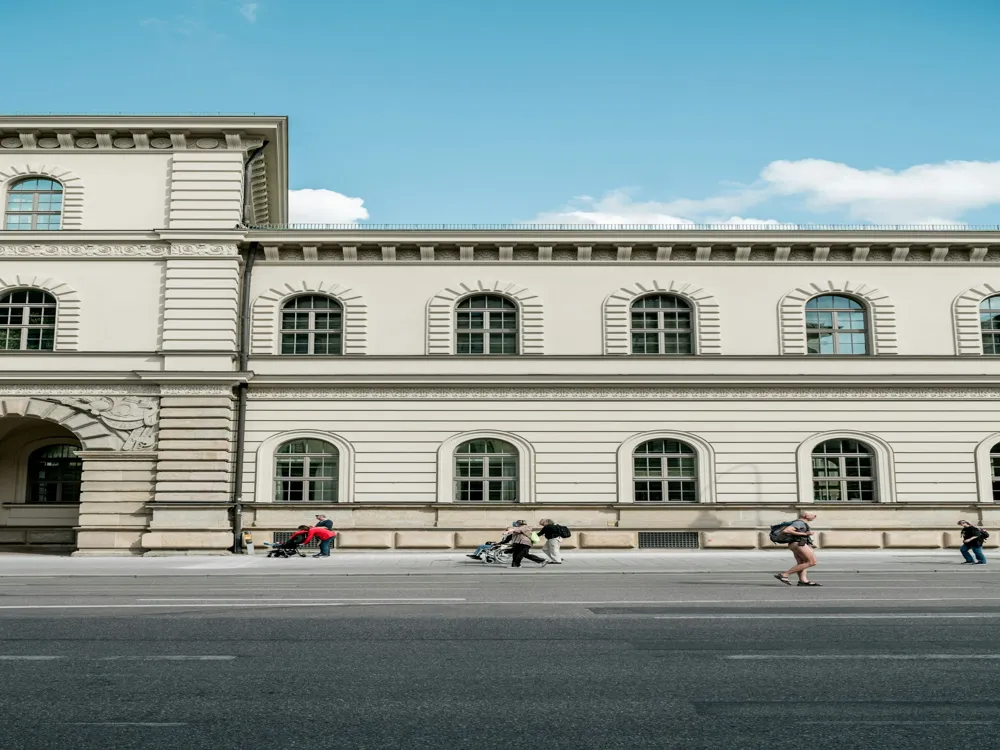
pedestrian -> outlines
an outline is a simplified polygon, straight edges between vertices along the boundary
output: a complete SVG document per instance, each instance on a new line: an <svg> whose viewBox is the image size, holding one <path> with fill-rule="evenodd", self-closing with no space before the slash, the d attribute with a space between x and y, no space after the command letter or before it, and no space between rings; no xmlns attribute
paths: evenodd
<svg viewBox="0 0 1000 750"><path fill-rule="evenodd" d="M973 564L986 565L987 561L983 549L983 544L990 534L982 529L974 526L965 520L961 520L957 523L962 529L962 535L963 543L960 548L961 553L966 561L961 564Z"/></svg>
<svg viewBox="0 0 1000 750"><path fill-rule="evenodd" d="M542 519L538 522L542 525L537 534L546 540L542 548L543 553L548 557L551 564L560 564L564 561L561 556L561 541L564 536L561 526L555 524L552 519Z"/></svg>
<svg viewBox="0 0 1000 750"><path fill-rule="evenodd" d="M328 519L325 515L320 514L315 516L317 522L315 525L318 527L323 527L331 531L333 530L333 524L332 520Z"/></svg>
<svg viewBox="0 0 1000 750"><path fill-rule="evenodd" d="M312 557L330 557L330 546L337 534L324 526L317 526L309 529L301 545L305 545L315 537L320 540L320 551Z"/></svg>
<svg viewBox="0 0 1000 750"><path fill-rule="evenodd" d="M783 573L775 574L775 578L787 585L792 585L788 577L792 574L798 574L798 586L821 586L821 584L809 580L807 572L809 568L814 567L817 563L809 523L816 518L815 514L803 511L799 515L797 519L781 529L778 539L781 543L787 543L794 556L796 563L793 567Z"/></svg>
<svg viewBox="0 0 1000 750"><path fill-rule="evenodd" d="M531 544L537 540L537 536L525 520L518 520L506 532L513 535L511 542L512 552L512 567L521 567L522 560L526 558L544 567L548 561L531 553Z"/></svg>

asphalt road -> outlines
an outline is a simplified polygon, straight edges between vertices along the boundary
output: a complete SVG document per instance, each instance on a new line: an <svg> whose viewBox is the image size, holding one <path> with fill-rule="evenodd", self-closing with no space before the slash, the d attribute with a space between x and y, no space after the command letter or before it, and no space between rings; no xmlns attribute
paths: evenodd
<svg viewBox="0 0 1000 750"><path fill-rule="evenodd" d="M531 569L518 576L300 577L0 578L1 748L20 748L458 748L888 748L995 747L1000 721L1000 578L987 568L936 573L826 574L822 589L785 587L760 575L670 575L550 577Z"/></svg>

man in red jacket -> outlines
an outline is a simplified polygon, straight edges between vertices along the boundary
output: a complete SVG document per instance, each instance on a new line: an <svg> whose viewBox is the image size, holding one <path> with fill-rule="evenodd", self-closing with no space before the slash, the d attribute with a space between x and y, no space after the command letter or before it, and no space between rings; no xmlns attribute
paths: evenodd
<svg viewBox="0 0 1000 750"><path fill-rule="evenodd" d="M320 540L320 552L313 557L330 557L330 545L336 536L336 532L321 526L317 526L310 528L302 542L303 546L315 537Z"/></svg>

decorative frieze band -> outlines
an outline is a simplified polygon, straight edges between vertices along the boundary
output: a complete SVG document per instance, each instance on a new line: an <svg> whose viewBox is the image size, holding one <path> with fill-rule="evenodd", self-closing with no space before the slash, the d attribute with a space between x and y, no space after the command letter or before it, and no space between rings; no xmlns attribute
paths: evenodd
<svg viewBox="0 0 1000 750"><path fill-rule="evenodd" d="M150 244L111 245L85 244L0 244L0 257L37 258L131 258L197 257L201 256L214 257L237 256L240 250L236 244Z"/></svg>
<svg viewBox="0 0 1000 750"><path fill-rule="evenodd" d="M750 387L688 388L684 387L614 388L520 388L514 387L476 388L447 387L437 388L415 387L411 388L337 387L333 388L251 388L247 396L252 400L285 399L302 399L457 400L461 399L478 400L508 399L513 400L618 400L651 399L675 400L696 399L776 400L781 399L863 399L882 400L932 399L945 400L968 399L995 399L1000 397L1000 388L965 388L961 387L919 388L904 387L894 388Z"/></svg>

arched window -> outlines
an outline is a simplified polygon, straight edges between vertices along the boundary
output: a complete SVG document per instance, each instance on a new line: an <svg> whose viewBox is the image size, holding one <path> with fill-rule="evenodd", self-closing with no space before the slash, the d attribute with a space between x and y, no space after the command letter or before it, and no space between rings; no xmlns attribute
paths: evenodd
<svg viewBox="0 0 1000 750"><path fill-rule="evenodd" d="M34 504L69 503L80 503L82 469L82 460L77 456L78 447L66 444L45 446L31 453L28 460L28 490L26 502Z"/></svg>
<svg viewBox="0 0 1000 750"><path fill-rule="evenodd" d="M57 305L55 297L43 291L35 289L22 289L0 295L0 350L45 350L50 351L54 349Z"/></svg>
<svg viewBox="0 0 1000 750"><path fill-rule="evenodd" d="M990 462L992 482L992 497L994 502L1000 502L1000 443L996 443L990 450Z"/></svg>
<svg viewBox="0 0 1000 750"><path fill-rule="evenodd" d="M275 500L285 502L313 502L334 503L338 501L339 453L336 447L322 440L306 438L286 442L278 448L276 458L275 485Z"/></svg>
<svg viewBox="0 0 1000 750"><path fill-rule="evenodd" d="M635 502L698 502L697 471L697 455L693 447L681 441L668 439L654 439L638 444L633 454L633 497Z"/></svg>
<svg viewBox="0 0 1000 750"><path fill-rule="evenodd" d="M858 440L841 438L835 438L821 443L813 449L812 460L813 498L815 502L856 502L869 503L877 501L875 467L875 458L871 448Z"/></svg>
<svg viewBox="0 0 1000 750"><path fill-rule="evenodd" d="M806 301L805 310L807 354L820 354L863 355L869 353L868 340L867 311L861 303L852 298L840 295L821 295Z"/></svg>
<svg viewBox="0 0 1000 750"><path fill-rule="evenodd" d="M458 446L455 453L455 500L461 502L517 502L519 458L517 449L509 443L495 439L484 438L467 441Z"/></svg>
<svg viewBox="0 0 1000 750"><path fill-rule="evenodd" d="M5 229L10 230L57 230L61 228L61 219L63 200L63 187L59 182L46 178L26 178L13 183L8 190Z"/></svg>
<svg viewBox="0 0 1000 750"><path fill-rule="evenodd" d="M281 307L281 354L308 355L342 355L343 321L343 308L337 300L322 295L294 296Z"/></svg>
<svg viewBox="0 0 1000 750"><path fill-rule="evenodd" d="M995 355L1000 354L1000 295L985 298L979 305L981 334L983 347L983 353L987 355Z"/></svg>
<svg viewBox="0 0 1000 750"><path fill-rule="evenodd" d="M459 302L456 309L456 353L468 355L514 355L518 353L518 310L516 304L501 295L484 294L471 296Z"/></svg>
<svg viewBox="0 0 1000 750"><path fill-rule="evenodd" d="M655 294L641 297L631 304L631 345L633 354L693 354L692 308L685 300L675 295Z"/></svg>

